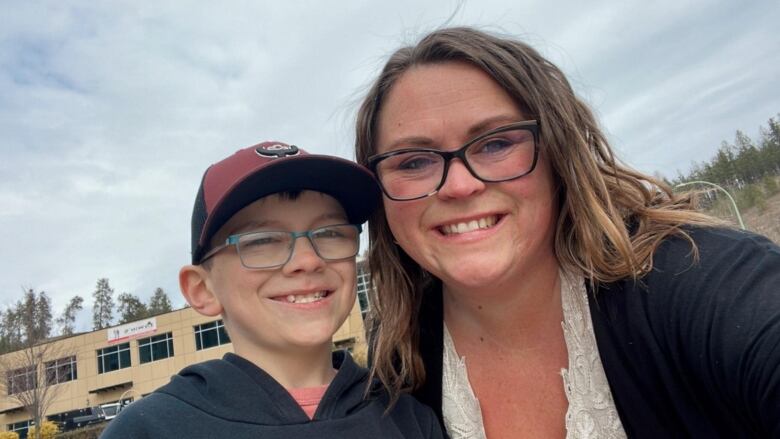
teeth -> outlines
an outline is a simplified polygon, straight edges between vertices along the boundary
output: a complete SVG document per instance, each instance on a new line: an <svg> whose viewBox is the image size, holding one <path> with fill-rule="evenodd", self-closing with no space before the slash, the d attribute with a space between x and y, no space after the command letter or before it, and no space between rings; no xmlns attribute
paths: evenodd
<svg viewBox="0 0 780 439"><path fill-rule="evenodd" d="M319 291L314 293L306 295L290 295L286 296L286 301L289 303L311 303L320 300L327 294L323 291Z"/></svg>
<svg viewBox="0 0 780 439"><path fill-rule="evenodd" d="M481 229L485 229L491 227L496 224L498 218L494 214L494 216L485 217L478 220L473 220L466 222L445 225L441 227L442 232L446 235L465 233Z"/></svg>

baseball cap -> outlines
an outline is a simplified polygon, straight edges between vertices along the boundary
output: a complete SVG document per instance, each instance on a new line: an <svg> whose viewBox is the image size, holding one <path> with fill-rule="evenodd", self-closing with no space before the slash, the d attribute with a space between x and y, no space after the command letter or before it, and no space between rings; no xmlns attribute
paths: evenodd
<svg viewBox="0 0 780 439"><path fill-rule="evenodd" d="M205 171L196 198L192 216L192 264L198 264L209 247L211 238L235 213L258 199L275 193L299 190L311 190L328 194L340 202L346 213L350 223L359 224L365 222L381 201L381 191L372 173L359 164L334 156L310 154L297 146L275 141L267 141L241 150L212 165Z"/></svg>

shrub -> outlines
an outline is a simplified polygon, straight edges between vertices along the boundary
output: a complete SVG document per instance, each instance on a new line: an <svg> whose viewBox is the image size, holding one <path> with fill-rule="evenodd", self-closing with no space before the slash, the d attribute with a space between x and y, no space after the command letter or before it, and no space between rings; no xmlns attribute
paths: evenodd
<svg viewBox="0 0 780 439"><path fill-rule="evenodd" d="M779 192L780 192L780 188L774 176L768 175L762 179L762 184L767 195L771 196Z"/></svg>
<svg viewBox="0 0 780 439"><path fill-rule="evenodd" d="M27 437L30 439L54 439L57 434L59 430L58 426L53 422L49 421L43 421L41 427L40 432L38 432L36 426L32 426L28 429L28 433Z"/></svg>
<svg viewBox="0 0 780 439"><path fill-rule="evenodd" d="M754 184L749 184L739 191L737 195L737 203L741 211L742 210L746 210L752 207L756 207L762 211L766 209L766 198L763 192Z"/></svg>
<svg viewBox="0 0 780 439"><path fill-rule="evenodd" d="M56 439L98 439L103 430L108 426L108 422L101 423L87 426L63 433L58 435Z"/></svg>
<svg viewBox="0 0 780 439"><path fill-rule="evenodd" d="M365 342L359 343L355 345L352 352L352 356L355 362L359 365L363 367L367 367L368 357L368 351L367 346Z"/></svg>
<svg viewBox="0 0 780 439"><path fill-rule="evenodd" d="M15 432L6 431L4 432L0 432L0 439L19 439L19 435Z"/></svg>

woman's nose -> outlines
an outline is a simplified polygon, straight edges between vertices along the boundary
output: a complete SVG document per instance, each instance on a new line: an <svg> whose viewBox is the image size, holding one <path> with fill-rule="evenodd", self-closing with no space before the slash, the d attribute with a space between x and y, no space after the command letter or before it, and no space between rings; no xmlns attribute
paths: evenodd
<svg viewBox="0 0 780 439"><path fill-rule="evenodd" d="M455 198L461 198L471 196L484 190L486 186L484 182L478 179L474 176L460 159L453 159L450 163L444 183L437 193L437 196L444 199Z"/></svg>

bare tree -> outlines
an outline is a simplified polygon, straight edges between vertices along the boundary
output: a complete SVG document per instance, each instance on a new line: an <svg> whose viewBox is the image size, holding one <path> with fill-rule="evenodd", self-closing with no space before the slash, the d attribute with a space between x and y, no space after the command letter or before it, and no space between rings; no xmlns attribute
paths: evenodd
<svg viewBox="0 0 780 439"><path fill-rule="evenodd" d="M27 411L35 425L41 425L50 407L65 386L57 384L76 378L75 361L75 353L67 348L67 345L54 342L28 345L21 349L4 355L0 359L0 370L3 374L2 386L7 399L14 402Z"/></svg>
<svg viewBox="0 0 780 439"><path fill-rule="evenodd" d="M17 302L14 307L6 310L3 320L3 332L11 337L13 351L0 355L0 385L3 389L7 399L16 403L27 411L36 425L41 425L47 411L63 387L57 384L76 379L76 368L75 355L67 342L58 342L49 340L52 324L52 317L50 309L50 300L44 292L37 293L30 287L24 291L24 299Z"/></svg>

